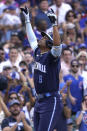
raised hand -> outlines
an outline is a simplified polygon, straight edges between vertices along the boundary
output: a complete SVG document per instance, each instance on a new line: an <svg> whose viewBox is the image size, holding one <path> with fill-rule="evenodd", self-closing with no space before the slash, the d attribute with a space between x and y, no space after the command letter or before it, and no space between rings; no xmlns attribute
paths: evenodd
<svg viewBox="0 0 87 131"><path fill-rule="evenodd" d="M20 8L22 12L25 12L23 13L28 14L28 9L25 5L25 8Z"/></svg>
<svg viewBox="0 0 87 131"><path fill-rule="evenodd" d="M69 86L70 88L70 86L72 82L72 80L67 80L66 84L68 88Z"/></svg>
<svg viewBox="0 0 87 131"><path fill-rule="evenodd" d="M48 11L47 15L49 18L53 26L57 25L57 17L53 10L51 9L52 10Z"/></svg>
<svg viewBox="0 0 87 131"><path fill-rule="evenodd" d="M29 10L25 5L25 8L20 8L20 9L23 14L25 18L25 22L30 22L29 14Z"/></svg>

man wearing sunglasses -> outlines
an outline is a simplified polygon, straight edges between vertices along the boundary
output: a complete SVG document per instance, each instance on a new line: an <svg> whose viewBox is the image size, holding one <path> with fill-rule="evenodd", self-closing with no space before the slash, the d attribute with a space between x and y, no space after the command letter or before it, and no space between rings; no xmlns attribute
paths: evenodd
<svg viewBox="0 0 87 131"><path fill-rule="evenodd" d="M69 89L69 97L70 103L69 103L71 110L72 115L71 115L74 119L77 112L78 111L81 109L81 105L83 94L83 79L79 74L79 64L77 60L75 59L74 58L71 62L71 64L70 73L68 75L64 76L64 81L67 82L68 80L72 80L72 82ZM73 121L74 125L75 123L75 118ZM75 127L72 127L76 129L76 124Z"/></svg>

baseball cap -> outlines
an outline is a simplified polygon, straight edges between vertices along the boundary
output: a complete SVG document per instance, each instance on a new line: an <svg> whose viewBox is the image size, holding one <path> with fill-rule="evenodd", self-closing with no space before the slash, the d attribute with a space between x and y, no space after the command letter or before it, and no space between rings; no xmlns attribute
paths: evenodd
<svg viewBox="0 0 87 131"><path fill-rule="evenodd" d="M14 0L20 5L21 5L27 2L29 0Z"/></svg>
<svg viewBox="0 0 87 131"><path fill-rule="evenodd" d="M9 103L9 107L13 106L15 104L20 105L20 104L19 100L14 99L10 102Z"/></svg>
<svg viewBox="0 0 87 131"><path fill-rule="evenodd" d="M45 35L49 40L53 41L52 34L53 33L49 33L41 32L41 34L44 38Z"/></svg>
<svg viewBox="0 0 87 131"><path fill-rule="evenodd" d="M17 92L12 90L13 91L11 91L8 93L10 97L11 94L17 94Z"/></svg>
<svg viewBox="0 0 87 131"><path fill-rule="evenodd" d="M86 44L84 43L80 44L79 46L80 50L82 48L87 48Z"/></svg>
<svg viewBox="0 0 87 131"><path fill-rule="evenodd" d="M16 10L16 7L14 5L10 5L10 7L9 5L7 9L10 10Z"/></svg>
<svg viewBox="0 0 87 131"><path fill-rule="evenodd" d="M7 65L3 66L3 70L11 69L12 67L8 65L6 66Z"/></svg>

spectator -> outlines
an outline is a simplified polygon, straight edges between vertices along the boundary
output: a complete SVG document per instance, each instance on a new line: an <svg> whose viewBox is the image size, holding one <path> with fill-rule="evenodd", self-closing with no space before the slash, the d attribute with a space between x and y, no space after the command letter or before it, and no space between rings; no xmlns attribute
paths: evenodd
<svg viewBox="0 0 87 131"><path fill-rule="evenodd" d="M35 64L33 56L29 53L25 52L27 53L24 53L24 57L23 60L27 63L29 72L31 75L32 76L33 76L34 70L34 66Z"/></svg>
<svg viewBox="0 0 87 131"><path fill-rule="evenodd" d="M5 53L3 48L1 46L0 51L0 63L4 61L5 61Z"/></svg>
<svg viewBox="0 0 87 131"><path fill-rule="evenodd" d="M78 49L79 52L84 51L86 52L87 51L87 47L85 43L81 43L78 45L79 51Z"/></svg>
<svg viewBox="0 0 87 131"><path fill-rule="evenodd" d="M82 74L85 68L85 67L87 60L87 55L86 51L80 51L78 55L77 56L78 61L80 66L80 73Z"/></svg>
<svg viewBox="0 0 87 131"><path fill-rule="evenodd" d="M50 21L49 18L48 18L46 13L47 13L49 7L48 2L47 0L40 0L39 7L37 14L35 18L35 22L37 25L38 21L39 21L43 19L45 20L47 24L47 28L50 28L52 26Z"/></svg>
<svg viewBox="0 0 87 131"><path fill-rule="evenodd" d="M61 71L63 74L64 77L66 75L69 74L70 67L70 63L72 58L72 52L69 48L65 48L64 50L63 48L62 56L61 67Z"/></svg>
<svg viewBox="0 0 87 131"><path fill-rule="evenodd" d="M81 107L81 103L83 95L83 78L79 75L78 70L79 72L79 64L77 60L75 59L74 58L71 62L71 69L69 74L65 76L64 77L64 81L67 82L67 80L72 80L72 82L70 86L70 92L69 97L71 105L72 116L71 114L72 117L73 123L73 129L76 129L75 118L75 114L76 116L77 111L79 111Z"/></svg>
<svg viewBox="0 0 87 131"><path fill-rule="evenodd" d="M86 123L87 119L86 120L87 112L87 93L86 91L83 97L82 105L81 110L77 112L76 117L76 123L78 127L78 130L81 131L86 131L87 129L87 121Z"/></svg>
<svg viewBox="0 0 87 131"><path fill-rule="evenodd" d="M7 119L4 119L1 126L2 126L2 130L4 131L5 130L7 131L11 130L15 130L20 131L18 130L23 130L28 131L26 130L31 131L32 130L30 126L30 125L29 121L25 118L25 116L23 112L21 112L20 102L17 100L12 100L9 104L9 109L11 113L11 116L6 118ZM21 126L20 124L21 122ZM10 124L11 123L13 124Z"/></svg>
<svg viewBox="0 0 87 131"><path fill-rule="evenodd" d="M4 13L4 15L1 20L1 25L6 27L4 28L5 30L5 34L6 36L4 37L7 37L3 39L7 40L5 41L10 40L11 35L11 31L18 30L19 30L21 26L21 22L20 18L17 14L16 11L16 7L13 5L9 5L11 6L8 6L6 10L8 11Z"/></svg>
<svg viewBox="0 0 87 131"><path fill-rule="evenodd" d="M69 10L66 14L65 18L66 20L62 25L63 32L64 34L63 33L64 44L66 42L66 38L69 37L71 41L71 44L76 42L77 40L77 36L81 35L82 38L82 36L79 23L79 18L77 18L73 10Z"/></svg>
<svg viewBox="0 0 87 131"><path fill-rule="evenodd" d="M72 0L72 3L71 4L74 11L77 16L78 14L81 10L80 0Z"/></svg>
<svg viewBox="0 0 87 131"><path fill-rule="evenodd" d="M5 52L8 54L9 50L8 49L15 46L15 47L19 49L20 48L22 48L22 40L20 39L19 32L15 31L13 31L12 33L11 31L11 36L10 40L5 43L4 48ZM23 38L23 37L22 36L22 38Z"/></svg>
<svg viewBox="0 0 87 131"><path fill-rule="evenodd" d="M83 37L83 39L86 45L87 45L87 21L85 21L85 27L83 29L83 33L82 31Z"/></svg>
<svg viewBox="0 0 87 131"><path fill-rule="evenodd" d="M55 4L49 7L52 8L57 16L58 20L58 24L60 24L64 22L65 22L65 16L68 11L72 9L70 5L65 3L65 2L62 1L64 0L55 0Z"/></svg>
<svg viewBox="0 0 87 131"><path fill-rule="evenodd" d="M16 47L11 47L9 51L9 60L6 61L0 64L0 69L2 73L2 71L4 66L7 65L11 66L12 68L14 66L19 67L19 62L20 62L22 58L20 54L19 55L18 51Z"/></svg>
<svg viewBox="0 0 87 131"><path fill-rule="evenodd" d="M66 38L69 37L71 41L70 46L73 42L74 44L76 40L76 34L75 25L71 23L69 23L65 26L67 27L63 27L64 35L63 33L64 37L64 44L66 42ZM64 30L64 28L65 28L65 29Z"/></svg>

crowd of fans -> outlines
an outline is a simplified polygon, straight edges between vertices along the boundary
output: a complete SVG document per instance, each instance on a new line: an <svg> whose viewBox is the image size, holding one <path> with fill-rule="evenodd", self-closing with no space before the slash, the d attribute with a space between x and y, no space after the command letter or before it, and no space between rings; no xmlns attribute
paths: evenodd
<svg viewBox="0 0 87 131"><path fill-rule="evenodd" d="M35 64L33 51L30 46L26 35L25 22L24 16L21 12L20 8L27 6L30 11L30 15L32 26L38 41L42 38L41 33L43 31L48 33L52 32L52 26L49 19L46 14L50 9L54 9L53 10L57 16L59 33L60 34L62 47L63 49L61 59L61 63L60 80L59 91L64 110L63 113L64 121L68 131L87 131L87 0L0 0L0 131L5 131L5 128L7 129L6 131L10 131L10 126L12 131L17 129L17 131L22 130L29 131L34 130L33 120L34 114L34 107L36 96L34 85L33 75L34 69ZM58 131L57 128L53 131ZM12 118L15 116L15 119Z"/></svg>

